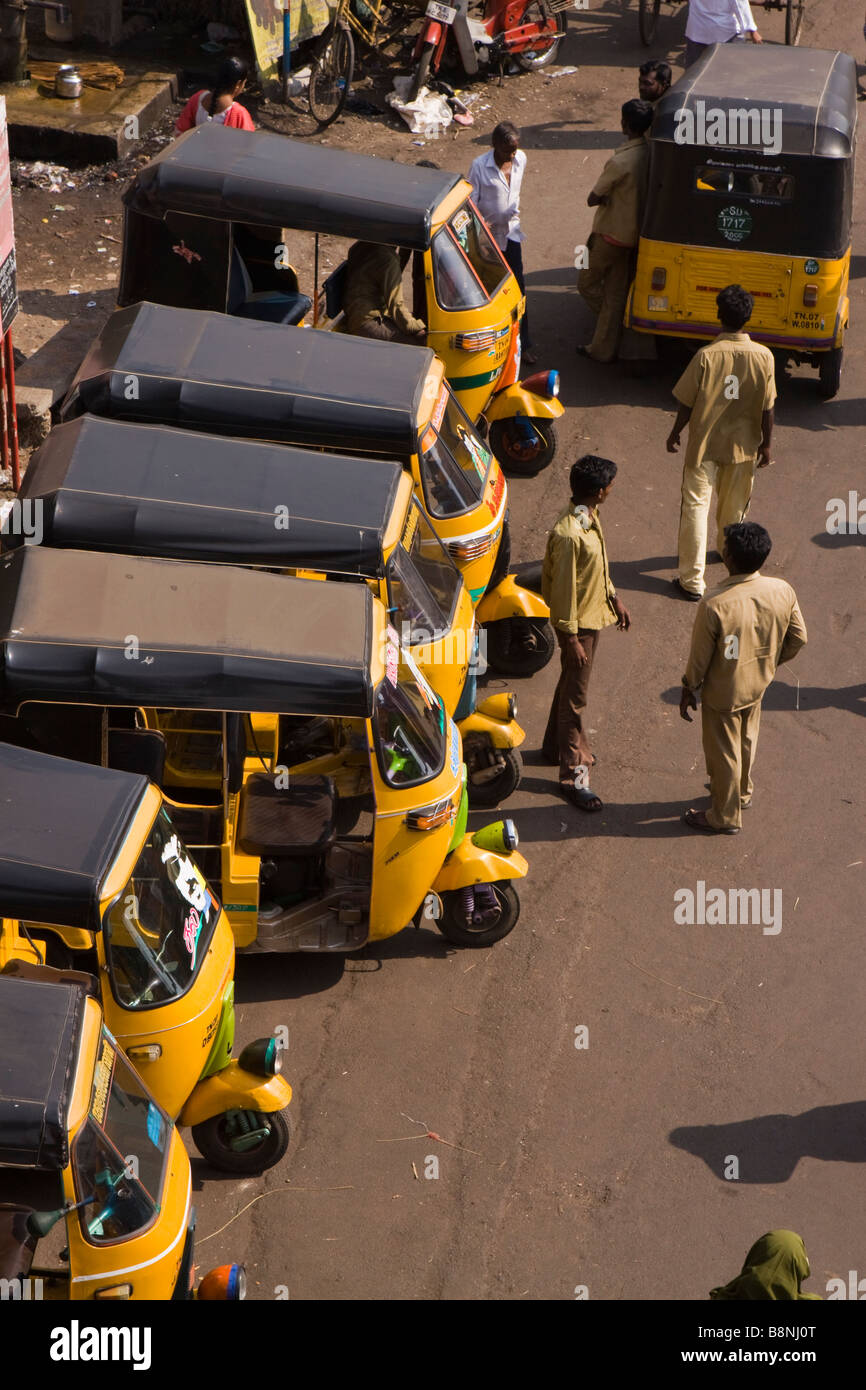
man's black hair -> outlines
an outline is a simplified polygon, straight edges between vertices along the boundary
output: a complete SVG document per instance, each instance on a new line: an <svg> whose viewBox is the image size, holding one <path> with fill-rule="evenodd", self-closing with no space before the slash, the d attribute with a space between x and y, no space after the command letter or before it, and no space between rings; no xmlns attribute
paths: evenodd
<svg viewBox="0 0 866 1390"><path fill-rule="evenodd" d="M592 454L587 454L578 459L570 471L570 484L572 499L575 503L583 503L611 484L617 474L617 465L612 460Z"/></svg>
<svg viewBox="0 0 866 1390"><path fill-rule="evenodd" d="M753 296L741 286L737 284L733 284L721 289L716 298L719 319L723 326L736 331L742 328L752 315L754 304Z"/></svg>
<svg viewBox="0 0 866 1390"><path fill-rule="evenodd" d="M658 81L668 87L670 86L672 78L672 70L669 64L665 61L648 59L639 66L639 74L642 76L647 76L654 73Z"/></svg>
<svg viewBox="0 0 866 1390"><path fill-rule="evenodd" d="M735 566L738 573L750 574L760 570L771 552L772 544L770 536L765 528L755 522L743 522L727 525L724 530L728 556Z"/></svg>
<svg viewBox="0 0 866 1390"><path fill-rule="evenodd" d="M631 99L623 104L621 111L621 118L629 130L637 136L644 134L649 128L652 122L654 111L651 103L640 99Z"/></svg>
<svg viewBox="0 0 866 1390"><path fill-rule="evenodd" d="M508 119L497 124L494 128L491 135L491 145L495 145L497 142L512 141L519 141L520 137L520 132L516 125Z"/></svg>

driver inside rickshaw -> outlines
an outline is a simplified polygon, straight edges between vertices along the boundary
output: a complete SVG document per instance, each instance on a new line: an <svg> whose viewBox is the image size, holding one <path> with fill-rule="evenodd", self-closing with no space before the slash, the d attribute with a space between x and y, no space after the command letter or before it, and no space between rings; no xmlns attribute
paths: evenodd
<svg viewBox="0 0 866 1390"><path fill-rule="evenodd" d="M396 248L364 242L355 242L349 249L346 265L343 305L345 317L345 330L349 334L382 340L423 346L426 342L426 324L410 313L403 300L402 283L403 269L409 258L409 252L398 252Z"/></svg>

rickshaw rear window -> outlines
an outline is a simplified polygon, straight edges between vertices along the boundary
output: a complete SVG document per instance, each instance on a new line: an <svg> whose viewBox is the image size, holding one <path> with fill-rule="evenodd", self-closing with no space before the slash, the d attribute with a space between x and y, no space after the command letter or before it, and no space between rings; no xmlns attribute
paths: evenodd
<svg viewBox="0 0 866 1390"><path fill-rule="evenodd" d="M408 656L398 645L397 633L388 629L386 654L386 676L377 689L375 700L374 725L381 774L390 785L403 788L430 780L441 772L445 758L445 713L442 703Z"/></svg>
<svg viewBox="0 0 866 1390"><path fill-rule="evenodd" d="M695 189L700 193L713 193L725 196L734 195L749 198L769 199L779 202L789 202L793 200L796 182L792 175L778 171L751 169L744 167L703 166L695 170Z"/></svg>
<svg viewBox="0 0 866 1390"><path fill-rule="evenodd" d="M442 308L454 310L483 307L497 292L508 276L509 270L497 246L471 204L465 203L432 239L432 255L436 298Z"/></svg>
<svg viewBox="0 0 866 1390"><path fill-rule="evenodd" d="M184 847L164 806L159 812L125 889L106 913L103 924L106 953L115 997L124 1008L141 1009L159 1006L183 996L192 983L208 950L220 909L204 877Z"/></svg>

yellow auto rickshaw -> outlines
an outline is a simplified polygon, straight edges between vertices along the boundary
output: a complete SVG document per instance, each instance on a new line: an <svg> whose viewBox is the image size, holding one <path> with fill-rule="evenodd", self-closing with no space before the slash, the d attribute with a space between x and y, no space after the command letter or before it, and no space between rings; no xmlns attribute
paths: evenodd
<svg viewBox="0 0 866 1390"><path fill-rule="evenodd" d="M103 1022L94 979L85 974L34 966L16 979L0 973L0 1273L5 1297L69 1301L182 1300L193 1297L195 1210L192 1206L190 1161L170 1114L158 1103ZM235 1265L211 1272L202 1282L207 1297L244 1298L244 1267Z"/></svg>
<svg viewBox="0 0 866 1390"><path fill-rule="evenodd" d="M172 1120L191 1127L196 1146L212 1165L237 1174L259 1173L276 1164L287 1150L290 1132L286 1111L293 1092L280 1074L280 1052L273 1037L250 1043L234 1061L234 938L224 910L176 831L161 793L142 776L94 766L0 743L0 965L3 975L23 973L50 963L90 971L102 989L102 1005L107 1025ZM130 738L122 731L109 735L109 758Z"/></svg>
<svg viewBox="0 0 866 1390"><path fill-rule="evenodd" d="M126 307L144 299L288 325L340 326L347 271L345 259L326 279L319 294L319 236L376 243L415 253L412 274L416 315L428 325L427 343L444 362L449 384L473 422L485 414L492 448L503 465L521 473L534 473L552 461L556 446L554 421L561 414L558 371L539 371L519 381L522 292L471 199L471 186L460 175L297 141L276 133L230 130L204 125L184 135L138 171L124 195L125 213L119 304ZM314 233L312 296L301 294L292 261L302 233Z"/></svg>
<svg viewBox="0 0 866 1390"><path fill-rule="evenodd" d="M55 427L31 459L18 498L19 513L39 519L37 540L52 546L271 568L305 577L366 582L388 610L402 643L459 724L468 774L467 787L471 808L495 806L517 788L522 770L518 748L525 736L514 716L514 695L496 694L477 705L475 697L475 611L461 576L416 500L411 476L396 462L346 457L88 415ZM9 513L3 539L7 548L24 542L24 530Z"/></svg>
<svg viewBox="0 0 866 1390"><path fill-rule="evenodd" d="M49 752L141 771L164 792L173 823L223 902L239 948L348 951L397 933L423 910L450 941L486 946L506 935L517 922L520 903L512 883L528 872L510 820L466 836L467 796L459 730L391 627L385 610L366 585L338 585L226 566L27 546L0 557L0 709L10 718L18 742Z"/></svg>
<svg viewBox="0 0 866 1390"><path fill-rule="evenodd" d="M540 595L519 584L510 569L506 477L443 379L444 365L428 350L152 304L141 304L112 314L78 369L60 413L64 421L86 413L370 457L397 460L411 474L420 506L457 565L476 605L476 621L485 628L487 661L499 674L530 675L549 662L555 646L548 609Z"/></svg>
<svg viewBox="0 0 866 1390"><path fill-rule="evenodd" d="M625 313L625 324L641 333L702 341L720 332L714 299L728 284L741 284L755 299L747 330L751 337L771 347L781 359L818 367L820 394L829 399L839 390L844 342L848 321L857 89L855 60L847 53L794 47L715 44L656 104L650 139L651 152L648 197L638 249L637 266Z"/></svg>

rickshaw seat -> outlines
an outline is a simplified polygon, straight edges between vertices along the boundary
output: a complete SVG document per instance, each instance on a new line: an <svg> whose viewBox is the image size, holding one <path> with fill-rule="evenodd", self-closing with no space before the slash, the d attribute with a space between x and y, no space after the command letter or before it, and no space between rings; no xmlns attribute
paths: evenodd
<svg viewBox="0 0 866 1390"><path fill-rule="evenodd" d="M313 304L310 298L298 292L266 291L254 292L251 278L243 259L237 249L233 247L230 273L227 312L231 315L295 326L300 323Z"/></svg>
<svg viewBox="0 0 866 1390"><path fill-rule="evenodd" d="M324 281L322 287L324 295L326 313L329 320L335 320L342 310L345 295L348 261L344 260Z"/></svg>
<svg viewBox="0 0 866 1390"><path fill-rule="evenodd" d="M278 788L272 775L257 772L247 780L242 794L237 842L244 853L267 857L308 858L322 856L334 841L336 834L336 793L333 779L325 776L300 776L291 778L289 788Z"/></svg>
<svg viewBox="0 0 866 1390"><path fill-rule="evenodd" d="M0 1276L3 1280L22 1279L27 1276L32 1265L38 1239L27 1230L27 1218L35 1211L33 1207L10 1203L0 1203Z"/></svg>
<svg viewBox="0 0 866 1390"><path fill-rule="evenodd" d="M152 783L161 786L164 775L166 756L166 742L164 734L160 730L143 729L119 730L115 729L108 732L108 766L116 770L146 775Z"/></svg>

